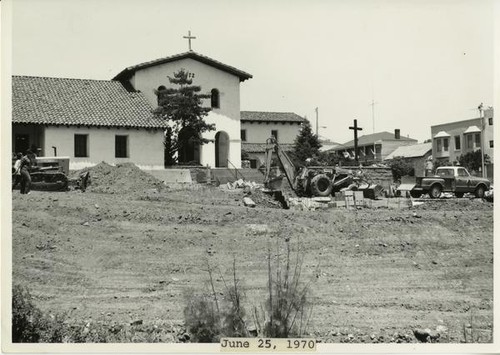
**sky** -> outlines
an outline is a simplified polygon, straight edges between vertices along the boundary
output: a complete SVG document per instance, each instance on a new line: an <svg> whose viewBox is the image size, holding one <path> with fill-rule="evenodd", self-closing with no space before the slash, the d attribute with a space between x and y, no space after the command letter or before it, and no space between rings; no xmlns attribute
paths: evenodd
<svg viewBox="0 0 500 355"><path fill-rule="evenodd" d="M422 141L431 138L431 125L479 117L477 106L482 102L486 106L493 105L494 23L493 0L422 0L418 1L360 0L341 1L329 0L268 0L236 1L225 0L141 1L119 0L14 0L12 4L12 74L24 75L94 79L110 79L126 67L147 61L188 51L188 43L183 37L190 31L195 38L192 43L192 50L252 74L253 78L241 83L241 110L293 112L310 119L314 128L318 106L319 135L343 144L354 137L349 127L355 118L362 129L361 135L375 132L401 130L401 134Z"/></svg>

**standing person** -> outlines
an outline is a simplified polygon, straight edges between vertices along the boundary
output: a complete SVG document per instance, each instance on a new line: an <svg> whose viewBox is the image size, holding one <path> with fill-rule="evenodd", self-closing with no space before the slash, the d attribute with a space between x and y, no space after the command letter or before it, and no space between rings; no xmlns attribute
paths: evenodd
<svg viewBox="0 0 500 355"><path fill-rule="evenodd" d="M432 174L433 169L434 165L432 160L432 156L429 156L426 161L425 166L425 176L431 176Z"/></svg>
<svg viewBox="0 0 500 355"><path fill-rule="evenodd" d="M36 160L37 158L36 152L38 151L37 147L33 144L32 146L31 144L31 149L27 150L26 154L28 157L30 161L30 170L33 166L34 168L37 164Z"/></svg>
<svg viewBox="0 0 500 355"><path fill-rule="evenodd" d="M21 183L20 181L21 187L21 194L28 194L30 193L31 181L31 177L29 172L31 167L31 162L28 156L33 153L29 149L21 159L20 166Z"/></svg>
<svg viewBox="0 0 500 355"><path fill-rule="evenodd" d="M21 182L21 163L22 153L17 153L16 158L17 158L14 165L14 169L13 178L12 176L13 181L12 190Z"/></svg>

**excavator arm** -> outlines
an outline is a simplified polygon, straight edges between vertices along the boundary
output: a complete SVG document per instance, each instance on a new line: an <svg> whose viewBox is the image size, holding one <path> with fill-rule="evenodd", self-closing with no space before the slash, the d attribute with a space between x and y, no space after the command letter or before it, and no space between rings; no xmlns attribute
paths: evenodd
<svg viewBox="0 0 500 355"><path fill-rule="evenodd" d="M292 189L296 192L296 169L288 155L283 151L274 137L266 139L266 143L265 168L265 173L264 184L266 187L270 187L273 181L277 179L282 179L282 177L271 178L271 168L272 154L274 150L283 168L288 181Z"/></svg>

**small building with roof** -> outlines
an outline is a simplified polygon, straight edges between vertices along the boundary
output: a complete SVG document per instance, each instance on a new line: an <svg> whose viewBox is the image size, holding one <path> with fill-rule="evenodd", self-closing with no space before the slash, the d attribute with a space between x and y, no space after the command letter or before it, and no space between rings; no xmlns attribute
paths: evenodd
<svg viewBox="0 0 500 355"><path fill-rule="evenodd" d="M320 151L323 152L330 151L334 148L340 145L340 143L333 141L330 139L319 135L318 139L321 144L321 146Z"/></svg>
<svg viewBox="0 0 500 355"><path fill-rule="evenodd" d="M425 162L432 154L432 142L427 142L429 143L424 143L399 147L391 153L385 158L385 161L390 161L399 158L403 159L407 161L413 165L415 172L416 176L425 176Z"/></svg>
<svg viewBox="0 0 500 355"><path fill-rule="evenodd" d="M292 112L274 112L252 111L241 111L241 128L240 135L242 144L241 147L242 154L247 156L252 168L257 168L264 163L266 144L266 140L272 136L276 138L281 147L285 151L289 151L293 150L294 141L306 119Z"/></svg>
<svg viewBox="0 0 500 355"><path fill-rule="evenodd" d="M398 148L402 146L413 145L417 143L417 140L408 137L400 136L400 129L395 129L394 134L386 131L365 135L358 137L358 159L360 163L373 163L382 162L388 156ZM354 159L355 154L354 149L354 139L343 144L340 144L328 151L347 158Z"/></svg>
<svg viewBox="0 0 500 355"><path fill-rule="evenodd" d="M165 123L152 113L152 107L141 92L128 92L118 81L56 78L25 76L12 76L12 152L24 152L34 146L39 149L36 153L40 156L65 156L70 158L70 169L79 169L105 161L111 164L133 162L140 167L146 169L163 168L164 155L163 140Z"/></svg>
<svg viewBox="0 0 500 355"><path fill-rule="evenodd" d="M494 147L493 118L494 111L492 107L483 110L483 117L464 120L431 126L432 146L432 154L434 160L448 161L452 163L457 162L461 155L481 149L482 143L484 146L484 152L488 157L485 162L486 175L489 179L493 177Z"/></svg>

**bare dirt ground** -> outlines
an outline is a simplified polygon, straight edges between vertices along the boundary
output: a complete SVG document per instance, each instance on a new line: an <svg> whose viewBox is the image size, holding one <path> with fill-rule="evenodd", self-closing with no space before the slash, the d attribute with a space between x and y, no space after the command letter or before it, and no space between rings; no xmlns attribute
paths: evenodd
<svg viewBox="0 0 500 355"><path fill-rule="evenodd" d="M312 280L311 288L314 306L310 333L325 342L369 342L416 341L411 332L416 328L447 327L440 341L455 342L463 341L463 327L474 327L488 342L493 321L493 204L477 199L452 199L444 201L428 201L417 207L387 208L383 206L355 210L331 209L312 212L279 209L259 193L252 195L258 206L254 208L243 207L241 190L227 191L214 187L196 185L186 188L163 187L131 167L121 170L130 178L118 184L112 169L103 165L95 169L89 191L49 192L33 191L29 196L13 192L13 282L28 286L41 310L54 313L67 312L69 322L113 322L119 324L139 324L159 332L154 341L178 342L178 332L183 326L183 309L190 294L206 291L208 276L206 270L207 261L225 276L230 275L234 257L237 262L237 272L247 295L243 304L249 308L264 303L267 278L267 247L283 246L286 237L295 248L299 243L306 251L303 273L304 282ZM223 298L224 290L221 278L217 277L215 284Z"/></svg>

